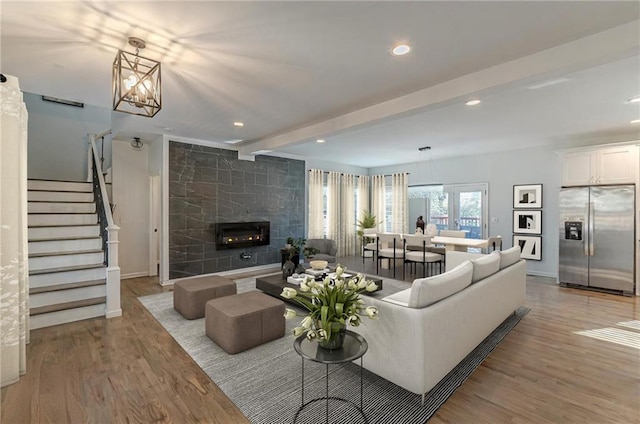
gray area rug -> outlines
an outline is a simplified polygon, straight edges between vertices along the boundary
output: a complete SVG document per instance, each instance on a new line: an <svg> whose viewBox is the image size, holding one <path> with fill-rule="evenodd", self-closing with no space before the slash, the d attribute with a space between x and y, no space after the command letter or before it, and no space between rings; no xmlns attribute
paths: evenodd
<svg viewBox="0 0 640 424"><path fill-rule="evenodd" d="M216 384L253 423L291 423L301 404L301 358L293 349L294 337L290 335L235 355L228 355L205 335L204 319L186 320L173 309L172 291L138 298L139 300ZM466 379L530 309L521 308L508 318L435 387L426 395L425 406L421 406L421 397L364 370L364 412L369 423L412 423L421 424L426 422L447 399ZM329 366L329 396L340 397L359 405L360 381L360 366L349 364ZM311 361L305 361L305 402L325 395L325 366ZM358 410L348 403L330 400L330 422L350 424L365 422ZM310 403L298 416L296 423L316 423L325 421L325 402ZM383 295L409 287L408 283L385 278ZM255 289L255 277L236 280L239 293ZM287 320L287 335L291 333L298 320Z"/></svg>

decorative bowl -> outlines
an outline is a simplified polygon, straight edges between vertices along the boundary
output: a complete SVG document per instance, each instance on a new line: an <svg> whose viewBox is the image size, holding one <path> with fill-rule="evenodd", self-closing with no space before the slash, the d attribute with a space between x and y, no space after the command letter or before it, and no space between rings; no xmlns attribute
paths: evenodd
<svg viewBox="0 0 640 424"><path fill-rule="evenodd" d="M328 261L324 260L312 260L314 261L310 261L310 266L311 264L312 269L317 270L322 270L326 269L327 265L328 265Z"/></svg>

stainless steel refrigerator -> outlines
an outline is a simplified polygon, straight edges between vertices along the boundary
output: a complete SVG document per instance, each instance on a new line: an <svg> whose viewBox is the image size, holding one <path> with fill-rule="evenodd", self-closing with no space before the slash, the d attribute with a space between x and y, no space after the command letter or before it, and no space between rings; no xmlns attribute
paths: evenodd
<svg viewBox="0 0 640 424"><path fill-rule="evenodd" d="M619 186L601 186L566 188L560 189L559 268L559 278L561 285L610 290L629 295L633 294L635 287L635 191L634 185L621 185Z"/></svg>

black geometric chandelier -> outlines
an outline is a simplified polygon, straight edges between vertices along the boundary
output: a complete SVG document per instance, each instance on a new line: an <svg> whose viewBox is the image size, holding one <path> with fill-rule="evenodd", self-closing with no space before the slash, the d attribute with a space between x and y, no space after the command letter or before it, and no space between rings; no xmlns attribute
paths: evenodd
<svg viewBox="0 0 640 424"><path fill-rule="evenodd" d="M139 50L146 48L146 43L141 39L134 37L130 37L127 42L137 50L134 54L119 50L114 61L112 82L113 94L113 110L148 117L153 117L159 112L162 106L161 93L161 63L154 60L139 56Z"/></svg>

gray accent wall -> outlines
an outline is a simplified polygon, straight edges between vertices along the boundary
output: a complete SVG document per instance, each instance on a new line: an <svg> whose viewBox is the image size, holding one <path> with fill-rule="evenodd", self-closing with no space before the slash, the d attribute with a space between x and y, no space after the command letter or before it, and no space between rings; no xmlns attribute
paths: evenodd
<svg viewBox="0 0 640 424"><path fill-rule="evenodd" d="M305 225L305 161L260 155L255 157L255 162L239 160L236 151L172 141L169 144L169 275L171 279L276 263L280 263L280 250L284 245L287 237L303 237ZM246 222L250 221L270 221L270 245L236 249L215 249L215 222ZM248 259L241 259L242 252L252 256Z"/></svg>

